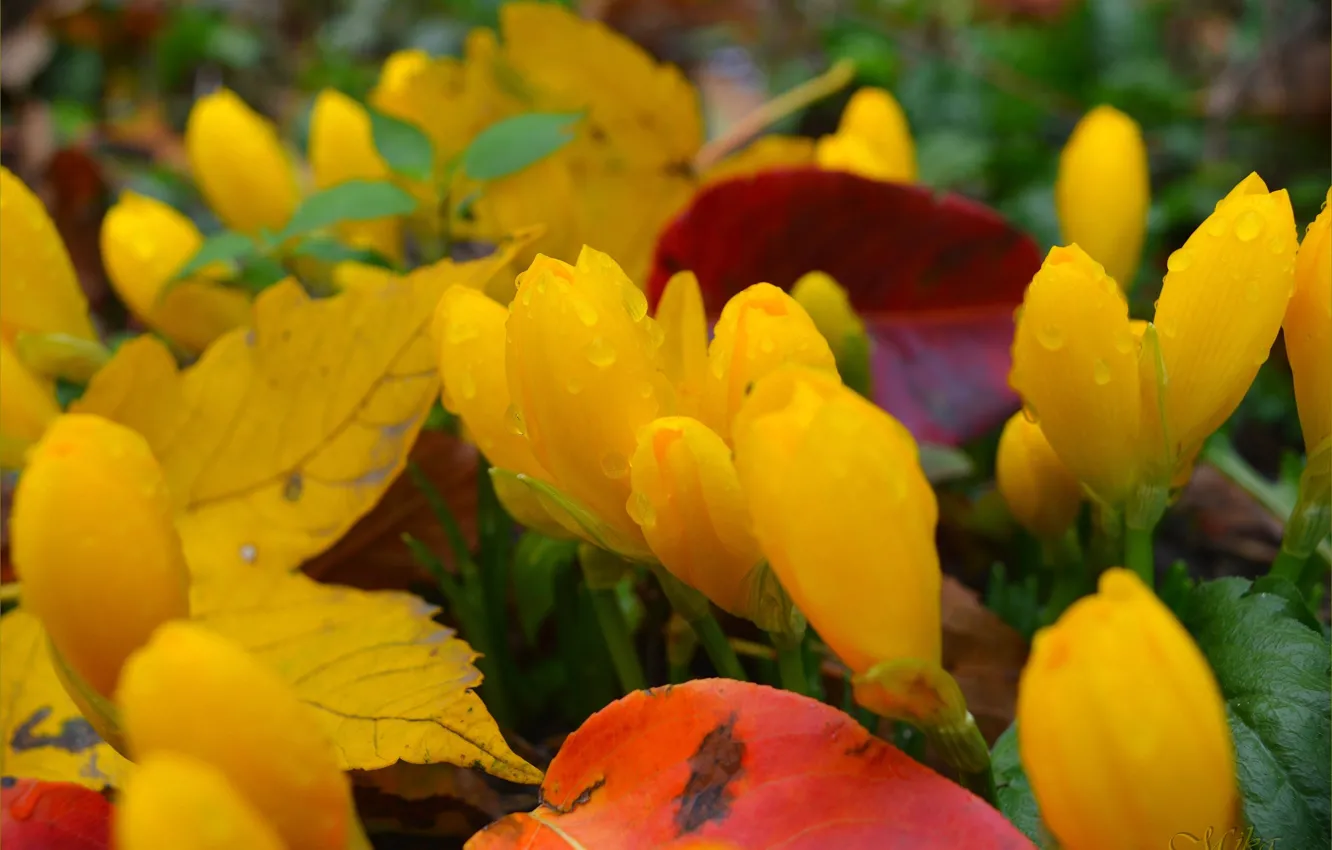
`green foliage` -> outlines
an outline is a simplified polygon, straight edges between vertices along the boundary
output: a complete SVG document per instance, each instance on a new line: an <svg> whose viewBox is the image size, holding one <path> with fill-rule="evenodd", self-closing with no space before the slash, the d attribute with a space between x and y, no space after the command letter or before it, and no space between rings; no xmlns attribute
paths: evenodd
<svg viewBox="0 0 1332 850"><path fill-rule="evenodd" d="M259 248L252 239L244 234L227 231L207 237L198 250L176 273L175 280L181 280L216 262L236 262L256 254ZM168 288L164 287L163 296Z"/></svg>
<svg viewBox="0 0 1332 850"><path fill-rule="evenodd" d="M559 571L574 565L577 557L577 542L553 539L528 530L520 539L515 552L512 573L514 599L522 632L529 645L535 645L538 633L543 623L553 610L555 595L555 578Z"/></svg>
<svg viewBox="0 0 1332 850"><path fill-rule="evenodd" d="M368 220L411 213L418 203L408 192L387 181L352 180L306 196L276 240L280 242L317 230L328 228L343 222Z"/></svg>
<svg viewBox="0 0 1332 850"><path fill-rule="evenodd" d="M426 180L431 177L434 161L434 152L430 139L418 128L410 123L367 107L371 122L374 145L391 170L406 177L417 180Z"/></svg>
<svg viewBox="0 0 1332 850"><path fill-rule="evenodd" d="M554 153L573 139L574 125L582 118L581 114L545 113L526 113L495 123L476 136L463 153L462 166L467 176L481 180L497 179L517 172Z"/></svg>
<svg viewBox="0 0 1332 850"><path fill-rule="evenodd" d="M1043 850L1056 846L1043 821L1031 788L1020 761L1018 742L1018 726L1016 721L995 741L991 755L999 809L1017 828Z"/></svg>

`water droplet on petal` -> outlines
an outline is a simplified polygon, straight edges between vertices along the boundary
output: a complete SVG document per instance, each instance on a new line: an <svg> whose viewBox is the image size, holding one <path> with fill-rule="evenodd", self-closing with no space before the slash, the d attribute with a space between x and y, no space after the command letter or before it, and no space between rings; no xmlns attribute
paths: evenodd
<svg viewBox="0 0 1332 850"><path fill-rule="evenodd" d="M764 354L771 354L775 349L775 343L771 337L764 336L760 343L760 351Z"/></svg>
<svg viewBox="0 0 1332 850"><path fill-rule="evenodd" d="M1206 228L1206 233L1214 237L1219 237L1225 234L1226 230L1226 223L1222 218L1214 214L1207 219Z"/></svg>
<svg viewBox="0 0 1332 850"><path fill-rule="evenodd" d="M1094 362L1093 371L1093 380L1099 386L1105 386L1111 381L1111 373L1109 368L1105 361L1098 359Z"/></svg>
<svg viewBox="0 0 1332 850"><path fill-rule="evenodd" d="M589 362L601 369L607 369L616 362L616 352L602 337L597 336L585 348L585 354Z"/></svg>
<svg viewBox="0 0 1332 850"><path fill-rule="evenodd" d="M448 323L446 335L446 339L449 344L457 345L478 337L479 333L479 328L475 323L464 320L456 320Z"/></svg>
<svg viewBox="0 0 1332 850"><path fill-rule="evenodd" d="M1253 210L1247 210L1237 218L1234 229L1235 235L1241 242L1250 242L1257 238L1263 231L1265 224L1263 217L1257 212Z"/></svg>
<svg viewBox="0 0 1332 850"><path fill-rule="evenodd" d="M1176 335L1178 329L1176 320L1172 317L1162 317L1158 316L1154 324L1163 336L1173 339Z"/></svg>
<svg viewBox="0 0 1332 850"><path fill-rule="evenodd" d="M456 380L458 392L461 397L466 400L470 400L475 398L477 393L477 386L473 375L470 370L464 370L458 374Z"/></svg>
<svg viewBox="0 0 1332 850"><path fill-rule="evenodd" d="M566 383L566 388L569 393L575 395L579 394L582 389L582 383L576 378L571 378Z"/></svg>
<svg viewBox="0 0 1332 850"><path fill-rule="evenodd" d="M600 462L603 473L609 478L614 479L619 479L625 477L629 471L629 467L628 462L624 455L617 452L608 452L602 456Z"/></svg>
<svg viewBox="0 0 1332 850"><path fill-rule="evenodd" d="M504 416L505 425L508 431L517 436L525 436L525 423L521 413L515 405L511 404L506 409Z"/></svg>
<svg viewBox="0 0 1332 850"><path fill-rule="evenodd" d="M657 522L655 510L649 498L641 492L635 492L626 505L627 511L630 517L645 530L650 530L656 526Z"/></svg>
<svg viewBox="0 0 1332 850"><path fill-rule="evenodd" d="M1117 351L1122 354L1128 354L1132 352L1135 340L1131 331L1127 331L1116 336L1114 344Z"/></svg>
<svg viewBox="0 0 1332 850"><path fill-rule="evenodd" d="M1022 414L1027 421L1033 424L1039 424L1039 417L1035 408L1028 403L1024 403L1022 409Z"/></svg>
<svg viewBox="0 0 1332 850"><path fill-rule="evenodd" d="M1181 272L1189 268L1193 263L1193 255L1191 251L1182 248L1169 255L1166 263L1168 271L1173 272Z"/></svg>
<svg viewBox="0 0 1332 850"><path fill-rule="evenodd" d="M595 308L580 297L575 297L573 300L574 309L580 321L586 326L590 327L595 325L598 321L599 317Z"/></svg>
<svg viewBox="0 0 1332 850"><path fill-rule="evenodd" d="M1287 246L1285 241L1278 234L1268 241L1268 247L1272 254L1280 254L1284 252Z"/></svg>
<svg viewBox="0 0 1332 850"><path fill-rule="evenodd" d="M257 559L257 547L253 544L247 543L240 546L239 551L239 555L242 561L247 564L254 564Z"/></svg>
<svg viewBox="0 0 1332 850"><path fill-rule="evenodd" d="M648 307L646 299L642 291L636 286L629 285L621 287L623 306L630 318L636 322L646 317Z"/></svg>
<svg viewBox="0 0 1332 850"><path fill-rule="evenodd" d="M1036 334L1038 342L1045 348L1051 351L1056 351L1062 348L1065 342L1063 331L1057 326L1050 324L1046 324L1037 329Z"/></svg>
<svg viewBox="0 0 1332 850"><path fill-rule="evenodd" d="M532 301L533 287L523 287L521 299L521 304L525 307L529 307Z"/></svg>

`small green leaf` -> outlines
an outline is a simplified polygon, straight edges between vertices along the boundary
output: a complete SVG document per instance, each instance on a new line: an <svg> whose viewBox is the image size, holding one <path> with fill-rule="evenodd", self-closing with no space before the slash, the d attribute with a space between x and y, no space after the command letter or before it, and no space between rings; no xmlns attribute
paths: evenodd
<svg viewBox="0 0 1332 850"><path fill-rule="evenodd" d="M1332 823L1332 734L1329 717L1330 687L1332 676L1329 643L1321 630L1311 629L1297 593L1265 591L1240 578L1227 578L1198 585L1183 603L1180 619L1193 635L1215 673L1223 695L1236 751L1237 770L1245 817L1266 847L1323 847Z"/></svg>
<svg viewBox="0 0 1332 850"><path fill-rule="evenodd" d="M206 238L196 253L174 274L173 281L180 281L212 263L237 261L257 253L257 246L251 238L244 234L229 231L225 231ZM170 288L164 286L163 293Z"/></svg>
<svg viewBox="0 0 1332 850"><path fill-rule="evenodd" d="M367 107L371 122L374 145L392 171L415 180L428 180L433 173L434 155L433 146L428 136L413 124Z"/></svg>
<svg viewBox="0 0 1332 850"><path fill-rule="evenodd" d="M1024 770L1020 761L1016 721L995 742L991 756L999 811L1039 848L1053 848L1057 846L1044 823Z"/></svg>
<svg viewBox="0 0 1332 850"><path fill-rule="evenodd" d="M573 126L583 115L576 113L528 113L510 118L492 125L475 137L464 153L462 166L466 174L475 179L486 180L495 179L516 173L560 149L573 139Z"/></svg>
<svg viewBox="0 0 1332 850"><path fill-rule="evenodd" d="M966 453L953 447L927 443L921 443L919 447L919 460L927 479L934 484L965 478L973 473L975 469L974 464Z"/></svg>
<svg viewBox="0 0 1332 850"><path fill-rule="evenodd" d="M362 221L412 213L418 202L406 191L387 181L352 180L309 195L297 209L278 239L283 242L294 237L349 221Z"/></svg>
<svg viewBox="0 0 1332 850"><path fill-rule="evenodd" d="M520 539L515 552L512 570L514 597L521 628L528 645L535 645L540 626L553 610L555 576L559 570L574 563L577 556L577 545L575 541L557 540L528 530Z"/></svg>
<svg viewBox="0 0 1332 850"><path fill-rule="evenodd" d="M227 285L256 294L288 277L288 272L281 263L271 257L261 254L245 259L236 277Z"/></svg>
<svg viewBox="0 0 1332 850"><path fill-rule="evenodd" d="M370 249L353 247L330 237L318 236L308 236L300 241L298 245L289 252L294 256L306 256L326 263L355 262L391 269L397 268L392 262L377 252Z"/></svg>

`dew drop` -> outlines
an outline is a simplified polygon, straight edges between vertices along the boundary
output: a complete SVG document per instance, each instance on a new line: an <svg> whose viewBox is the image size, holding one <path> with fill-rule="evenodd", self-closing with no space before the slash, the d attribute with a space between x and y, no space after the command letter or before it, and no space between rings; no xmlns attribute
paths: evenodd
<svg viewBox="0 0 1332 850"><path fill-rule="evenodd" d="M640 397L644 399L652 398L654 389L651 383L644 383L640 389Z"/></svg>
<svg viewBox="0 0 1332 850"><path fill-rule="evenodd" d="M480 330L478 326L473 322L462 320L449 322L445 339L450 345L457 345L479 337Z"/></svg>
<svg viewBox="0 0 1332 850"><path fill-rule="evenodd" d="M1116 336L1114 344L1117 351L1122 354L1128 354L1132 352L1134 345L1134 337L1130 330Z"/></svg>
<svg viewBox="0 0 1332 850"><path fill-rule="evenodd" d="M1226 225L1225 221L1214 213L1207 221L1206 226L1206 233L1214 237L1219 237L1225 234L1226 230Z"/></svg>
<svg viewBox="0 0 1332 850"><path fill-rule="evenodd" d="M1063 331L1057 326L1049 324L1038 327L1036 334L1037 339L1041 346L1051 351L1056 351L1062 348L1065 342Z"/></svg>
<svg viewBox="0 0 1332 850"><path fill-rule="evenodd" d="M1035 408L1028 403L1024 403L1022 410L1022 414L1027 421L1032 424L1039 424L1039 417Z"/></svg>
<svg viewBox="0 0 1332 850"><path fill-rule="evenodd" d="M1237 218L1234 229L1235 235L1241 242L1250 242L1257 238L1263 231L1265 224L1263 217L1254 210L1247 210Z"/></svg>
<svg viewBox="0 0 1332 850"><path fill-rule="evenodd" d="M247 564L254 564L257 560L257 547L253 544L247 543L240 546L239 551L239 555L242 561Z"/></svg>
<svg viewBox="0 0 1332 850"><path fill-rule="evenodd" d="M617 452L608 452L602 456L600 462L601 468L606 477L613 479L619 479L625 477L629 471L629 467L627 459L621 454Z"/></svg>
<svg viewBox="0 0 1332 850"><path fill-rule="evenodd" d="M571 377L566 383L566 388L569 393L575 395L579 394L583 388L581 382L576 379Z"/></svg>
<svg viewBox="0 0 1332 850"><path fill-rule="evenodd" d="M473 375L470 370L463 370L457 376L457 387L459 395L466 400L470 400L475 398L477 394L477 386Z"/></svg>
<svg viewBox="0 0 1332 850"><path fill-rule="evenodd" d="M1193 255L1191 251L1182 248L1170 254L1167 260L1167 269L1171 272L1182 272L1192 266L1193 262Z"/></svg>
<svg viewBox="0 0 1332 850"><path fill-rule="evenodd" d="M525 307L529 307L532 301L533 289L532 287L524 287L522 291L521 304Z"/></svg>
<svg viewBox="0 0 1332 850"><path fill-rule="evenodd" d="M623 306L630 318L636 322L642 319L646 316L648 308L647 302L643 293L636 285L621 286Z"/></svg>
<svg viewBox="0 0 1332 850"><path fill-rule="evenodd" d="M771 354L775 349L775 343L771 337L764 336L760 343L760 351L764 354Z"/></svg>
<svg viewBox="0 0 1332 850"><path fill-rule="evenodd" d="M511 433L517 436L525 436L525 423L521 413L515 405L511 404L505 409L504 418L506 429Z"/></svg>
<svg viewBox="0 0 1332 850"><path fill-rule="evenodd" d="M1110 382L1111 378L1110 370L1105 361L1098 359L1094 362L1093 371L1093 380L1099 386L1105 386Z"/></svg>
<svg viewBox="0 0 1332 850"><path fill-rule="evenodd" d="M586 326L590 327L595 325L599 319L598 313L594 307L581 298L575 297L573 301L575 311L580 321Z"/></svg>
<svg viewBox="0 0 1332 850"><path fill-rule="evenodd" d="M656 526L657 520L655 510L649 498L641 492L635 492L626 506L627 511L632 519L645 530L650 530Z"/></svg>
<svg viewBox="0 0 1332 850"><path fill-rule="evenodd" d="M1162 317L1158 316L1155 325L1163 336L1173 339L1176 335L1178 330L1176 320L1172 317Z"/></svg>
<svg viewBox="0 0 1332 850"><path fill-rule="evenodd" d="M600 369L607 369L616 362L616 352L602 337L597 336L585 348L585 355L590 363Z"/></svg>

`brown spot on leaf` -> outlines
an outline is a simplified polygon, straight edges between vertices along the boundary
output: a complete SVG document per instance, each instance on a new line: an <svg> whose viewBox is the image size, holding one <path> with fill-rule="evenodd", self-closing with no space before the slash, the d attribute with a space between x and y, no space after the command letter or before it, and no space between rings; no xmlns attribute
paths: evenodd
<svg viewBox="0 0 1332 850"><path fill-rule="evenodd" d="M733 713L728 719L705 736L689 760L691 773L683 791L678 799L680 806L674 819L680 836L699 829L708 822L724 820L728 813L733 793L730 788L732 781L742 773L746 744L734 735L737 715Z"/></svg>
<svg viewBox="0 0 1332 850"><path fill-rule="evenodd" d="M561 814L568 814L591 800L592 795L605 784L606 780L603 776L597 780L577 795L572 802L565 806L552 803L544 798L543 788L538 790L538 805L552 810Z"/></svg>

